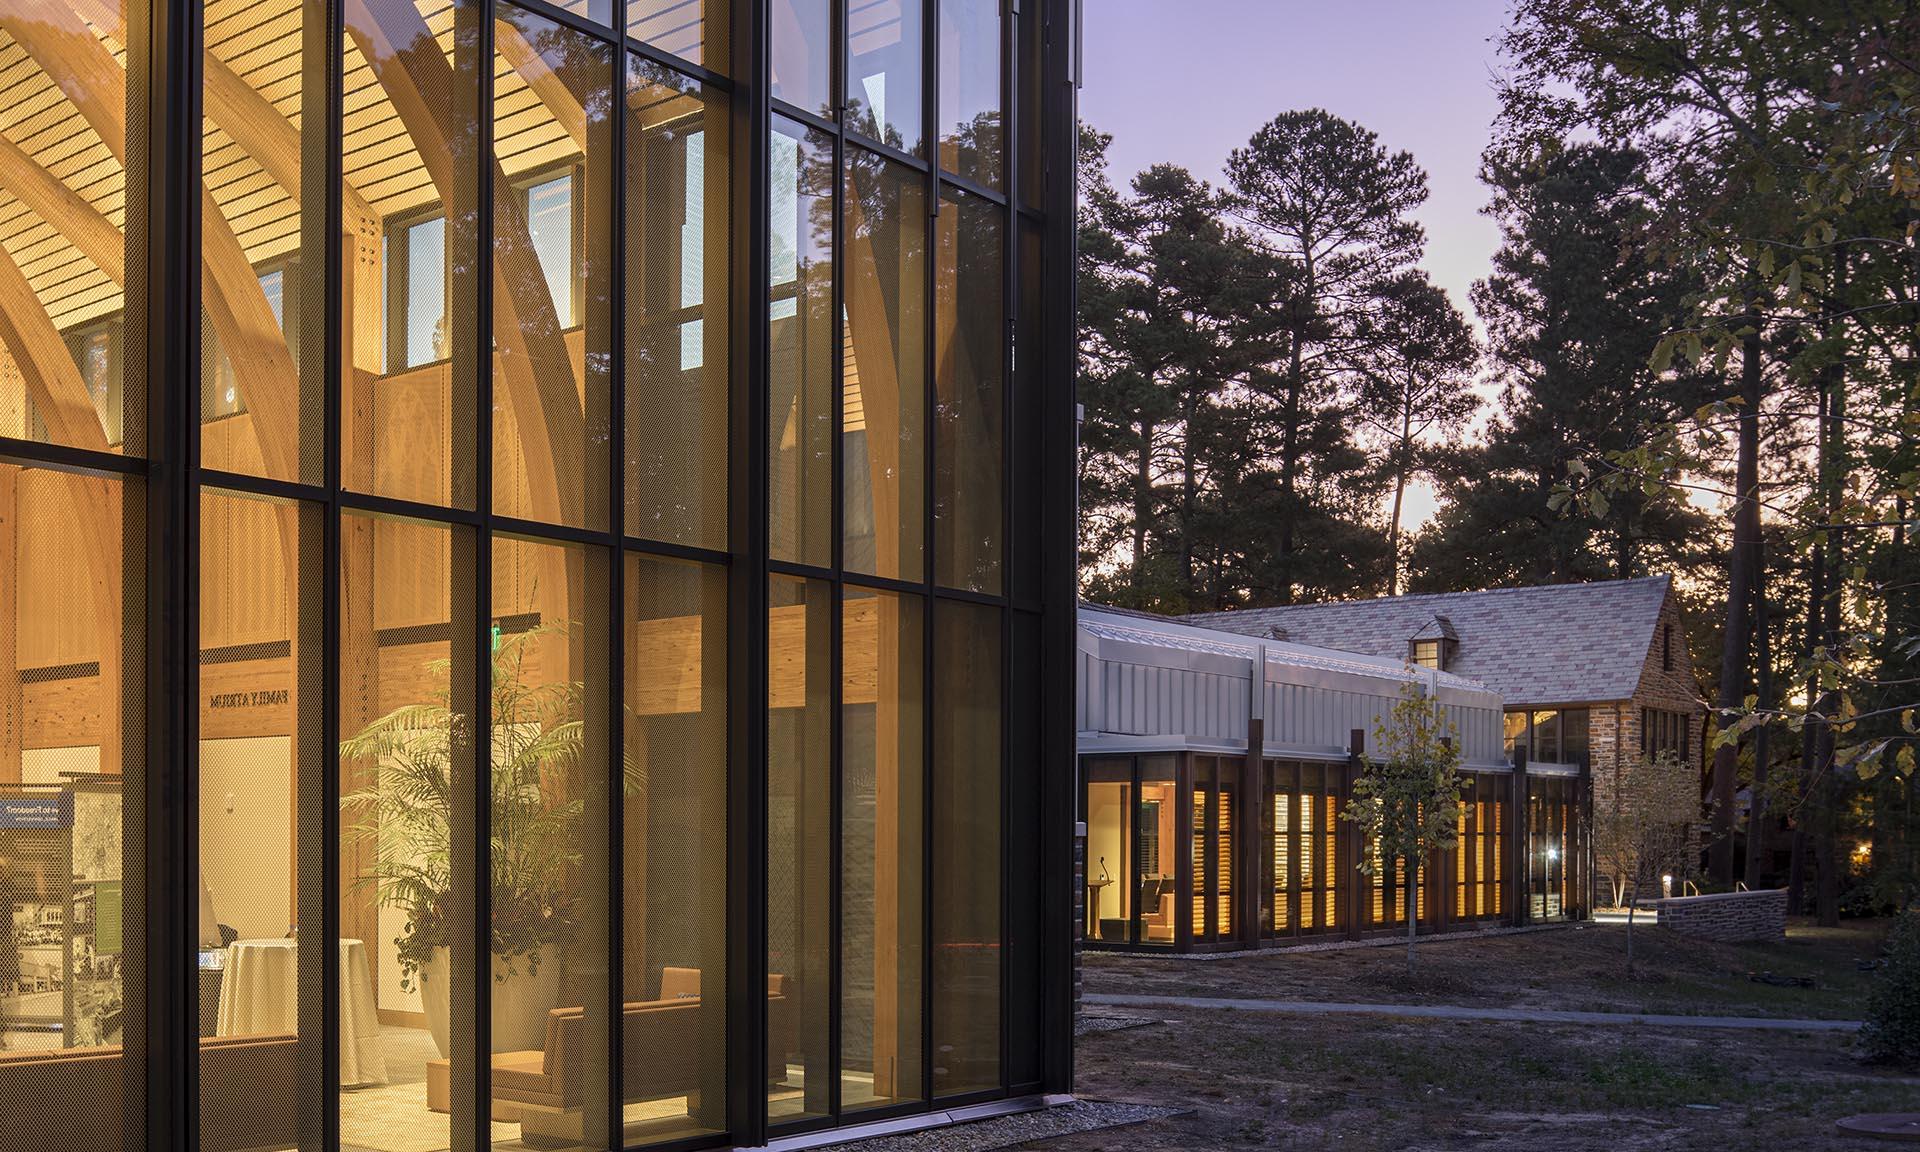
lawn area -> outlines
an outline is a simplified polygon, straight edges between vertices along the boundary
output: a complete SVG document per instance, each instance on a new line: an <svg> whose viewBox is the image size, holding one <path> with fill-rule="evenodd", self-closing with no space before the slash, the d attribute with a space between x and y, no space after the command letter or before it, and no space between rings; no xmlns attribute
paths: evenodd
<svg viewBox="0 0 1920 1152"><path fill-rule="evenodd" d="M1860 1066L1835 1034L1436 1022L1369 1017L1313 1018L1223 1011L1153 1011L1160 1024L1084 1036L1077 1057L1077 1091L1087 1096L1190 1107L1191 1113L1130 1128L1048 1142L1057 1149L1143 1149L1273 1147L1375 1149L1460 1147L1608 1152L1700 1148L1848 1149L1861 1144L1832 1130L1835 1119L1858 1112L1920 1110L1920 1080Z"/></svg>
<svg viewBox="0 0 1920 1152"><path fill-rule="evenodd" d="M1920 1077L1865 1066L1855 1058L1846 1034L1437 1021L1365 1016L1309 1017L1219 1009L1093 1009L1151 1019L1146 1026L1090 1033L1077 1043L1076 1090L1085 1096L1186 1107L1189 1113L1130 1128L1077 1135L1045 1143L1047 1149L1300 1148L1552 1148L1565 1152L1766 1147L1823 1151L1863 1147L1832 1128L1841 1116L1870 1111L1920 1111ZM1084 971L1087 991L1801 1017L1858 1017L1870 975L1858 966L1876 953L1882 925L1854 923L1834 932L1797 924L1786 943L1752 947L1712 946L1647 930L1635 942L1651 974L1629 984L1619 972L1625 929L1596 925L1519 935L1422 943L1419 974L1410 982L1396 948L1268 955L1217 961L1088 956ZM1748 980L1748 971L1815 977L1812 989L1773 987Z"/></svg>
<svg viewBox="0 0 1920 1152"><path fill-rule="evenodd" d="M1634 929L1638 977L1625 979L1626 926L1588 923L1531 933L1477 938L1437 937L1420 941L1415 973L1408 977L1403 947L1380 947L1304 953L1272 953L1207 961L1087 952L1083 965L1085 989L1092 992L1232 997L1251 996L1331 1001L1450 1004L1608 1011L1858 1019L1872 974L1861 966L1877 956L1885 921L1846 921L1837 929L1823 929L1803 920L1792 923L1784 943L1729 946L1678 937L1665 930L1641 925ZM1769 973L1777 977L1813 977L1812 988L1775 986L1749 978Z"/></svg>

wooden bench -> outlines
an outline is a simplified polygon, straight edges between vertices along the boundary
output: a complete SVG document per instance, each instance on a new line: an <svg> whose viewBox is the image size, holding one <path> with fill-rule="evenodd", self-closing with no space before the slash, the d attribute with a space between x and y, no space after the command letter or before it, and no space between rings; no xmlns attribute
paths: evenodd
<svg viewBox="0 0 1920 1152"><path fill-rule="evenodd" d="M624 1004L622 1050L626 1067L620 1088L627 1103L687 1096L689 1114L701 1108L701 1089L724 1061L726 1038L707 1018L698 969L664 969L659 999ZM527 1143L578 1144L584 1137L583 1109L587 1085L604 1065L604 1057L587 1051L586 1012L578 1006L550 1010L543 1048L496 1053L491 1059L491 1118L496 1122L520 1122ZM786 1046L790 1043L791 1003L784 994L784 977L769 977L769 1079L783 1078ZM450 1060L428 1061L428 1107L436 1112L451 1110Z"/></svg>

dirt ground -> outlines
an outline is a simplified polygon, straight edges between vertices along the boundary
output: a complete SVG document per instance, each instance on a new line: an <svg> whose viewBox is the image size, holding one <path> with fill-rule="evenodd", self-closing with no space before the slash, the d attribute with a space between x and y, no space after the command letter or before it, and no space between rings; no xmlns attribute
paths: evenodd
<svg viewBox="0 0 1920 1152"><path fill-rule="evenodd" d="M1642 925L1634 929L1637 979L1625 978L1626 929L1622 925L1585 923L1535 932L1476 938L1431 938L1418 943L1415 973L1409 978L1404 948L1396 945L1310 953L1291 952L1206 960L1088 952L1083 959L1084 988L1090 992L1552 1008L1572 1010L1741 1015L1799 1018L1856 1018L1872 975L1860 966L1876 958L1885 927L1878 921L1848 921L1835 930L1796 921L1782 944L1726 945L1682 938ZM1749 978L1770 974L1776 978L1813 977L1813 988L1764 983Z"/></svg>
<svg viewBox="0 0 1920 1152"><path fill-rule="evenodd" d="M1077 1051L1077 1089L1082 1095L1191 1109L1167 1120L1046 1141L1047 1149L1328 1148L1351 1149L1549 1149L1566 1152L1696 1149L1839 1150L1878 1146L1835 1131L1836 1118L1868 1111L1920 1111L1920 1078L1862 1065L1844 1034L1427 1021L1373 1017L1300 1017L1229 1010L1093 1009L1089 1012L1150 1017L1151 1025L1086 1034ZM1085 972L1088 991L1551 1007L1804 1017L1857 1017L1879 934L1874 925L1821 933L1797 926L1791 942L1762 948L1714 948L1646 932L1638 942L1655 974L1629 985L1611 966L1625 930L1590 925L1552 932L1421 945L1421 974L1409 986L1402 952L1390 949L1266 956L1211 962L1104 957L1089 960ZM1815 976L1815 989L1780 988L1747 980L1748 971Z"/></svg>

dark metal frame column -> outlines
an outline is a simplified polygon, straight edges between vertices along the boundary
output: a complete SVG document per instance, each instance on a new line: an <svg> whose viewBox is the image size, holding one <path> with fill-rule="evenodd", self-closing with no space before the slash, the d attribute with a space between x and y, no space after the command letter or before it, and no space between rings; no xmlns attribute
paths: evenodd
<svg viewBox="0 0 1920 1152"><path fill-rule="evenodd" d="M124 1068L140 1065L145 1075L146 1141L150 1149L193 1148L198 1134L197 966L193 960L197 919L197 695L198 599L192 578L199 550L197 510L200 232L201 31L197 5L183 0L153 0L150 14L145 141L126 140L128 199L133 201L136 177L146 177L144 278L127 286L145 293L138 303L146 327L147 453L145 668L148 709L144 769L144 1052L129 1043ZM129 1128L139 1097L128 1093Z"/></svg>

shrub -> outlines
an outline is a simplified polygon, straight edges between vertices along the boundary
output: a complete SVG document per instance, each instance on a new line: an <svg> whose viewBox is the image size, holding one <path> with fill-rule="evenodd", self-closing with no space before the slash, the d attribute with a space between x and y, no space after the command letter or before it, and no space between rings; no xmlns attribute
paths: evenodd
<svg viewBox="0 0 1920 1152"><path fill-rule="evenodd" d="M1867 1019L1859 1035L1859 1043L1867 1058L1876 1062L1906 1065L1920 1063L1920 912L1910 910L1900 914L1887 938L1883 965L1869 993Z"/></svg>

